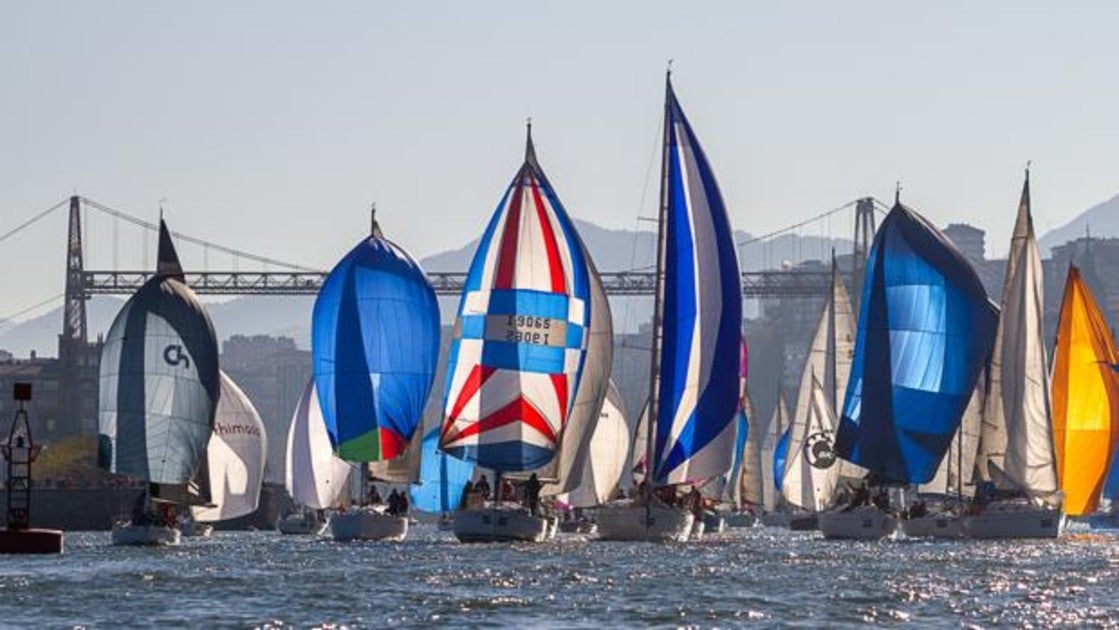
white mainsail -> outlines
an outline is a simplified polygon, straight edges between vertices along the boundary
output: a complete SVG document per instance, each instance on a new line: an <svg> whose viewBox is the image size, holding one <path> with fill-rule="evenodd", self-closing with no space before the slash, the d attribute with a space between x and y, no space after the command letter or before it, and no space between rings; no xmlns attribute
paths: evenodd
<svg viewBox="0 0 1119 630"><path fill-rule="evenodd" d="M310 508L323 509L333 507L344 494L351 468L350 464L335 456L323 418L314 381L310 379L298 403L292 422L287 441L285 484L288 491L297 502Z"/></svg>
<svg viewBox="0 0 1119 630"><path fill-rule="evenodd" d="M982 448L984 464L980 469L983 474L1006 479L1036 499L1052 504L1059 502L1050 407L1050 387L1043 326L1043 276L1039 250L1034 234L1030 209L1028 172L1022 194L1008 258L1000 314L990 369L990 387L983 414ZM1001 471L1003 475L992 474L989 465Z"/></svg>
<svg viewBox="0 0 1119 630"><path fill-rule="evenodd" d="M791 504L806 510L817 512L826 508L830 503L839 479L840 468L834 450L834 443L837 420L827 392L815 375L810 373L811 385L808 407L803 423L795 424L792 430L798 434L791 437L782 484L782 493Z"/></svg>
<svg viewBox="0 0 1119 630"><path fill-rule="evenodd" d="M258 508L264 472L267 440L265 427L257 411L245 392L222 370L220 395L215 414L214 428L206 450L207 466L213 507L195 506L191 508L192 517L197 521L222 521L250 514Z"/></svg>
<svg viewBox="0 0 1119 630"><path fill-rule="evenodd" d="M594 427L580 477L581 483L571 492L557 495L556 500L574 507L591 507L605 503L614 495L618 488L629 460L626 451L617 447L626 443L632 432L623 410L621 397L612 381L597 422Z"/></svg>

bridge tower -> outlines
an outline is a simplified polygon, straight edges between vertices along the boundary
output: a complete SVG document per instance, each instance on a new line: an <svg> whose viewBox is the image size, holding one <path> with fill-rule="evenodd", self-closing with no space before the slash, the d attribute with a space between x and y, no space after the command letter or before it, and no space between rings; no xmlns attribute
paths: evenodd
<svg viewBox="0 0 1119 630"><path fill-rule="evenodd" d="M88 344L86 302L88 298L83 288L83 256L80 196L70 197L68 232L66 255L66 274L62 332L59 337L58 354L60 368L59 381L59 421L56 431L61 434L90 433L94 431L97 402L97 385L100 350L100 344Z"/></svg>
<svg viewBox="0 0 1119 630"><path fill-rule="evenodd" d="M855 216L854 247L852 265L852 302L856 315L860 306L861 294L869 250L871 246L876 231L874 210L874 200L868 197L856 200Z"/></svg>

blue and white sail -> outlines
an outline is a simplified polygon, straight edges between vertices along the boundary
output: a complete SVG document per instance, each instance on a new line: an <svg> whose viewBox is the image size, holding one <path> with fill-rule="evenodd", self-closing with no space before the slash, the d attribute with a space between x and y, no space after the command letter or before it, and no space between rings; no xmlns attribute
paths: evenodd
<svg viewBox="0 0 1119 630"><path fill-rule="evenodd" d="M658 329L654 332L653 373L653 481L660 485L687 483L721 476L730 469L734 451L735 416L739 403L739 371L741 324L741 281L737 252L727 211L710 164L672 89L671 81L666 79L666 92L659 251Z"/></svg>
<svg viewBox="0 0 1119 630"><path fill-rule="evenodd" d="M454 331L447 378L441 447L450 454L501 473L537 469L553 460L579 391L593 313L589 268L584 248L573 224L537 160L529 130L524 161L506 191L483 234L466 279Z"/></svg>
<svg viewBox="0 0 1119 630"><path fill-rule="evenodd" d="M184 282L183 273L166 226L161 219L158 271L129 299L116 316L105 339L100 362L99 464L108 471L150 481L153 498L194 503L208 503L208 488L186 488L199 466L214 426L215 411L220 395L217 340L209 315L192 290Z"/></svg>
<svg viewBox="0 0 1119 630"><path fill-rule="evenodd" d="M464 488L474 475L474 468L473 464L451 457L439 449L440 427L436 426L424 435L422 443L422 452L419 470L420 476L418 483L410 485L409 490L412 506L421 511L431 513L445 513L459 509Z"/></svg>
<svg viewBox="0 0 1119 630"><path fill-rule="evenodd" d="M439 311L433 288L419 264L399 246L384 237L374 221L373 234L356 245L330 272L316 298L312 320L312 353L314 380L327 431L334 449L341 459L356 462L374 462L392 459L404 453L420 423L436 369L440 330Z"/></svg>
<svg viewBox="0 0 1119 630"><path fill-rule="evenodd" d="M957 248L921 215L897 202L878 230L868 258L861 299L855 352L836 444L838 455L868 469L878 480L891 483L924 483L932 479L958 428L982 368L990 355L997 321L997 310L991 302L974 270Z"/></svg>

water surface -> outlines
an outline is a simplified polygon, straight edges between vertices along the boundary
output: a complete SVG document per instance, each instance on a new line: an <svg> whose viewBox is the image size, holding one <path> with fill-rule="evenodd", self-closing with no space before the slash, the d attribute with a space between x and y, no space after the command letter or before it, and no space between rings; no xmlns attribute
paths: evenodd
<svg viewBox="0 0 1119 630"><path fill-rule="evenodd" d="M332 541L259 532L217 533L209 540L189 539L173 550L109 547L109 533L69 533L64 556L0 558L0 624L21 627L219 626L226 627L369 627L434 625L573 627L800 625L805 627L859 625L866 623L958 626L1085 624L1119 626L1119 547L1116 533L1073 534L1056 541L984 542L830 542L814 534L772 529L735 530L697 543L661 545L598 542L575 536L540 545L459 545L449 534L421 524L401 543L336 543Z"/></svg>

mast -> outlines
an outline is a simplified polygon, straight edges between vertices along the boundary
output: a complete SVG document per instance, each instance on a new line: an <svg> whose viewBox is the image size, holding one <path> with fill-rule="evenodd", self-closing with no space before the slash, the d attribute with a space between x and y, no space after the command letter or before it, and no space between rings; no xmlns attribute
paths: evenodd
<svg viewBox="0 0 1119 630"><path fill-rule="evenodd" d="M838 376L837 357L838 351L836 337L837 332L836 293L835 289L838 278L836 257L834 248L832 248L831 273L831 283L829 289L828 312L828 336L826 350L827 365L823 384L827 389L833 411L838 410Z"/></svg>
<svg viewBox="0 0 1119 630"><path fill-rule="evenodd" d="M658 413L660 381L659 368L661 358L663 333L664 283L665 270L666 228L668 213L668 193L669 149L671 122L671 60L666 71L663 138L662 143L662 174L660 188L657 261L655 276L655 290L651 352L649 413L646 431L646 526L648 526L651 515L651 503L655 464L654 460L655 440L654 436Z"/></svg>

